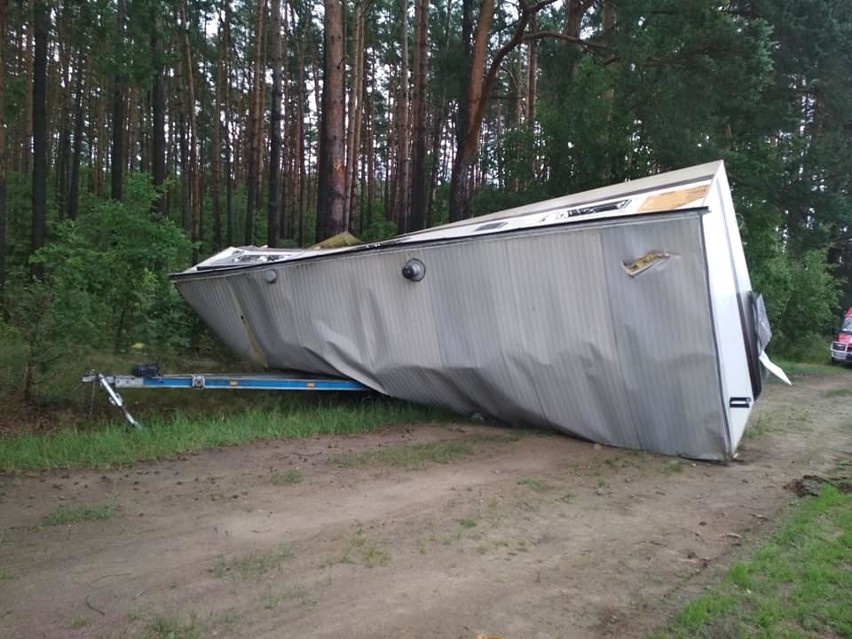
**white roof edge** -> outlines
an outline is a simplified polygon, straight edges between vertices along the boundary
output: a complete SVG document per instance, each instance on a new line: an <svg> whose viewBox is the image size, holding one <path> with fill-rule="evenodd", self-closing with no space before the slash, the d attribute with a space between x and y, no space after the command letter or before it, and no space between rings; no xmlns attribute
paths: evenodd
<svg viewBox="0 0 852 639"><path fill-rule="evenodd" d="M619 183L581 192L566 195L509 209L502 210L415 232L400 237L408 237L435 230L474 223L478 224L484 222L523 215L618 199L642 191L663 189L670 185L680 185L691 182L716 179L720 171L724 171L724 163L721 159L705 163Z"/></svg>

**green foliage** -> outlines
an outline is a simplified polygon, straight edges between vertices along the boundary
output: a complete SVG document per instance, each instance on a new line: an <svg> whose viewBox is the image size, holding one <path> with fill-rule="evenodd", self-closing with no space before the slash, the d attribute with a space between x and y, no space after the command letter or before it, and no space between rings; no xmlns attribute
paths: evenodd
<svg viewBox="0 0 852 639"><path fill-rule="evenodd" d="M205 634L196 615L192 613L188 622L185 622L180 618L176 616L155 616L147 622L143 634L141 635L142 639L201 639Z"/></svg>
<svg viewBox="0 0 852 639"><path fill-rule="evenodd" d="M293 485L300 483L304 480L304 475L298 468L288 469L286 472L281 472L273 473L270 477L270 483L277 486Z"/></svg>
<svg viewBox="0 0 852 639"><path fill-rule="evenodd" d="M85 299L89 303L91 316L84 319L100 331L114 336L114 345L117 351L135 341L152 340L162 346L183 345L178 322L186 318L176 310L178 299L166 277L169 271L176 270L188 254L190 246L182 231L168 220L160 218L150 212L156 193L145 175L136 174L127 183L125 200L121 202L110 201L102 202L93 211L76 222L67 222L59 231L58 238L39 252L36 259L44 264L50 287L63 295Z"/></svg>
<svg viewBox="0 0 852 639"><path fill-rule="evenodd" d="M260 580L272 572L278 571L284 563L292 558L293 554L288 544L282 543L267 551L256 551L245 556L232 559L228 561L220 559L214 567L213 574L219 578L229 576L243 580Z"/></svg>
<svg viewBox="0 0 852 639"><path fill-rule="evenodd" d="M32 212L31 194L28 176L16 171L9 171L6 177L6 231L7 235L6 250L7 268L9 272L9 280L13 282L18 274L26 271L30 254L30 231Z"/></svg>
<svg viewBox="0 0 852 639"><path fill-rule="evenodd" d="M115 512L116 506L114 502L110 502L96 506L86 505L81 505L61 506L56 509L46 516L43 520L44 525L63 525L87 521L107 520L112 518Z"/></svg>
<svg viewBox="0 0 852 639"><path fill-rule="evenodd" d="M367 536L363 528L358 527L339 555L328 558L324 563L325 567L338 563L354 563L356 556L360 556L361 561L366 568L374 568L388 565L392 559L391 554Z"/></svg>
<svg viewBox="0 0 852 639"><path fill-rule="evenodd" d="M848 569L852 554L852 495L842 493L832 486L825 486L818 497L803 504L796 514L764 545L747 560L735 562L723 582L683 608L671 624L659 637L706 637L849 636L852 631L852 573Z"/></svg>
<svg viewBox="0 0 852 639"><path fill-rule="evenodd" d="M118 352L139 341L157 352L188 347L194 323L185 305L167 278L168 273L181 267L191 248L182 231L170 221L153 215L150 207L156 193L145 175L137 174L129 178L124 202L102 201L76 221L67 221L57 227L54 240L38 251L31 262L43 264L45 275L42 280L30 280L20 272L10 280L7 331L27 345L24 393L26 400L33 399L39 384L58 360L73 357L84 349L111 347Z"/></svg>
<svg viewBox="0 0 852 639"><path fill-rule="evenodd" d="M771 324L773 328L773 343L776 349L788 350L798 343L804 343L816 336L822 336L831 330L837 319L839 286L826 259L824 251L812 250L797 258L780 251L770 259L752 268L753 287L764 293Z"/></svg>
<svg viewBox="0 0 852 639"><path fill-rule="evenodd" d="M19 279L11 282L7 306L8 318L2 334L4 349L9 348L10 343L18 342L23 344L24 351L22 359L16 359L15 348L11 350L8 364L23 366L23 370L13 377L13 384L18 385L25 402L31 402L36 399L38 385L47 378L54 365L63 360L74 357L80 353L86 340L91 335L92 327L89 300L86 296L76 296L70 291L55 288L43 281Z"/></svg>
<svg viewBox="0 0 852 639"><path fill-rule="evenodd" d="M481 215L524 205L542 199L542 191L534 187L521 191L506 190L490 187L483 187L474 197L471 202L471 211L473 216Z"/></svg>
<svg viewBox="0 0 852 639"><path fill-rule="evenodd" d="M370 223L360 231L359 239L366 242L378 241L387 239L397 234L397 225L392 221L385 218L382 212L377 210L373 212Z"/></svg>
<svg viewBox="0 0 852 639"><path fill-rule="evenodd" d="M518 485L526 486L531 490L535 492L543 492L549 489L549 485L544 481L536 478L530 477L524 477L520 478L517 482Z"/></svg>
<svg viewBox="0 0 852 639"><path fill-rule="evenodd" d="M106 467L143 460L167 458L207 448L268 439L308 437L323 434L346 434L370 432L381 426L448 418L443 412L404 403L384 400L368 401L352 406L325 401L312 404L293 401L258 407L256 399L253 407L237 412L195 416L187 411L176 411L174 415L143 419L143 428L129 432L123 422L113 422L83 431L69 427L47 435L27 434L12 438L0 438L0 472L40 469L87 467ZM446 444L438 450L426 452L430 461L445 462L469 452L465 445ZM425 459L421 454L409 463L421 463Z"/></svg>

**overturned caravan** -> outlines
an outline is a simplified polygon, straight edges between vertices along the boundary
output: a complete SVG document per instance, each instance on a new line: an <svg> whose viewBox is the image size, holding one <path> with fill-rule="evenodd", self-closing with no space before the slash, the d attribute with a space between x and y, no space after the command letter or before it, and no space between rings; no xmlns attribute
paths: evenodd
<svg viewBox="0 0 852 639"><path fill-rule="evenodd" d="M544 426L601 443L721 462L733 457L764 379L764 366L773 367L762 352L770 336L761 300L753 295L723 163L715 162L492 214L375 243L331 249L280 250L250 247L229 249L172 278L184 298L233 351L265 367L350 378L386 395L467 413L479 412L509 423Z"/></svg>

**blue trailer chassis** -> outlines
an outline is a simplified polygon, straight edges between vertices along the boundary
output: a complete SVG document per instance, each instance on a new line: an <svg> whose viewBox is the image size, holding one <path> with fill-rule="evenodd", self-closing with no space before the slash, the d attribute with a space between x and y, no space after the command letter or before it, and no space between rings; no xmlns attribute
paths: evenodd
<svg viewBox="0 0 852 639"><path fill-rule="evenodd" d="M109 375L91 372L82 376L81 382L99 385L105 391L111 404L121 410L129 424L136 429L141 427L137 420L131 415L117 389L158 389L233 390L302 391L332 391L367 392L369 388L353 380L318 376L309 376L296 373L240 374L171 374L146 377L129 375Z"/></svg>

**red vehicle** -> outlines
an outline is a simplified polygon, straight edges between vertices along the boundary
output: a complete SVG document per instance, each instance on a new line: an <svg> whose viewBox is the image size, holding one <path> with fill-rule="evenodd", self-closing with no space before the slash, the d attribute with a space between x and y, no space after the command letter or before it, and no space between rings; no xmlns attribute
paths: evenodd
<svg viewBox="0 0 852 639"><path fill-rule="evenodd" d="M847 363L852 362L852 308L849 308L844 317L840 328L837 335L831 345L831 363Z"/></svg>

